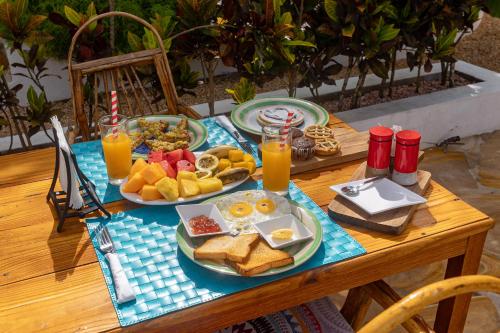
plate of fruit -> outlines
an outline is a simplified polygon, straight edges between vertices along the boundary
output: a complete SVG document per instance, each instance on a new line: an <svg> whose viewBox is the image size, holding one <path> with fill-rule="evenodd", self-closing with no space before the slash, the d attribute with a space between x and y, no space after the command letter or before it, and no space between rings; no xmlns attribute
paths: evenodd
<svg viewBox="0 0 500 333"><path fill-rule="evenodd" d="M130 135L133 141L133 159L141 158L146 159L149 153L157 151L168 152L180 149L187 149L194 151L206 142L208 135L207 129L204 124L199 121L182 116L168 115L151 115L131 118L128 123L128 127Z"/></svg>
<svg viewBox="0 0 500 333"><path fill-rule="evenodd" d="M147 205L170 205L190 202L211 197L233 189L245 182L256 170L256 163L252 156L233 146L227 145L221 145L202 152L192 152L187 149L179 149L169 152L150 152L147 159L139 158L134 162L130 174L120 188L121 195L126 199L135 203Z"/></svg>

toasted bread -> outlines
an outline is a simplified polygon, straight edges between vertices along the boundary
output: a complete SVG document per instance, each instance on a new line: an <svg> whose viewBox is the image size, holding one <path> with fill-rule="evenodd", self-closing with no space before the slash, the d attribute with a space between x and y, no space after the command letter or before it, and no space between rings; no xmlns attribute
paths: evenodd
<svg viewBox="0 0 500 333"><path fill-rule="evenodd" d="M208 259L215 260L226 259L235 262L243 262L245 258L247 258L251 250L252 245L256 243L259 238L259 234L243 234L236 237L228 236L227 235L214 237L209 239L202 245L194 250L194 259Z"/></svg>
<svg viewBox="0 0 500 333"><path fill-rule="evenodd" d="M286 252L270 248L266 241L260 239L252 249L249 256L241 263L229 262L238 272L240 274L244 276L252 276L266 271L270 269L294 263L294 259Z"/></svg>

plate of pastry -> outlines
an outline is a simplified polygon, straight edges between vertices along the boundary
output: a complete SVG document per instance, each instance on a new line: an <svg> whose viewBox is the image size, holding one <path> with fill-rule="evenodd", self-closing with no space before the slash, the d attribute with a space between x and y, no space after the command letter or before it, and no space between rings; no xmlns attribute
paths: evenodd
<svg viewBox="0 0 500 333"><path fill-rule="evenodd" d="M220 235L201 237L191 237L187 231L185 224L180 223L177 229L176 236L179 248L187 257L195 263L210 270L229 275L250 277L275 275L290 270L303 264L314 255L321 245L322 237L322 228L320 223L313 213L296 202L263 190L248 190L211 198L202 204L212 203L218 209L227 227L227 233ZM268 242L271 237L273 241Z"/></svg>
<svg viewBox="0 0 500 333"><path fill-rule="evenodd" d="M291 126L302 129L312 125L317 125L324 126L328 124L329 118L328 112L320 106L309 101L292 98L263 98L249 101L238 106L231 112L231 120L236 126L245 131L253 134L260 135L262 131L262 127L266 125L283 125L290 110L293 113Z"/></svg>

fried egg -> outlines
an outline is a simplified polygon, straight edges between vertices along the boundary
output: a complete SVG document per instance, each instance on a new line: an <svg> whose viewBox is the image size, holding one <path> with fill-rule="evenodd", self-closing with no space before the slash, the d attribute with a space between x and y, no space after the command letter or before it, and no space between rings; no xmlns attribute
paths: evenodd
<svg viewBox="0 0 500 333"><path fill-rule="evenodd" d="M228 195L220 199L215 203L222 215L229 225L231 230L243 233L248 233L255 232L253 224L280 217L291 213L291 207L287 199L270 192L259 190L252 190L238 192Z"/></svg>

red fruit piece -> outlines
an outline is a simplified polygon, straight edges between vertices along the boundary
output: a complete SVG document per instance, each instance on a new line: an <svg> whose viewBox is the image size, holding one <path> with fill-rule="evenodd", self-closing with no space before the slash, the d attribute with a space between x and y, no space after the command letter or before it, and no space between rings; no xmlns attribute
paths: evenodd
<svg viewBox="0 0 500 333"><path fill-rule="evenodd" d="M182 171L187 171L194 172L195 170L195 165L186 160L179 160L176 165L177 169L177 172Z"/></svg>
<svg viewBox="0 0 500 333"><path fill-rule="evenodd" d="M162 161L158 163L162 166L162 167L166 173L169 178L173 178L175 179L177 174L176 170L165 160Z"/></svg>
<svg viewBox="0 0 500 333"><path fill-rule="evenodd" d="M148 162L150 163L154 163L154 162L158 163L162 161L163 157L163 152L161 151L153 151L148 154Z"/></svg>
<svg viewBox="0 0 500 333"><path fill-rule="evenodd" d="M182 149L179 149L166 153L165 159L168 161L171 166L175 166L177 162L183 159L183 151Z"/></svg>
<svg viewBox="0 0 500 333"><path fill-rule="evenodd" d="M196 158L194 153L187 149L184 149L183 152L183 159L188 161L193 164L195 164Z"/></svg>

